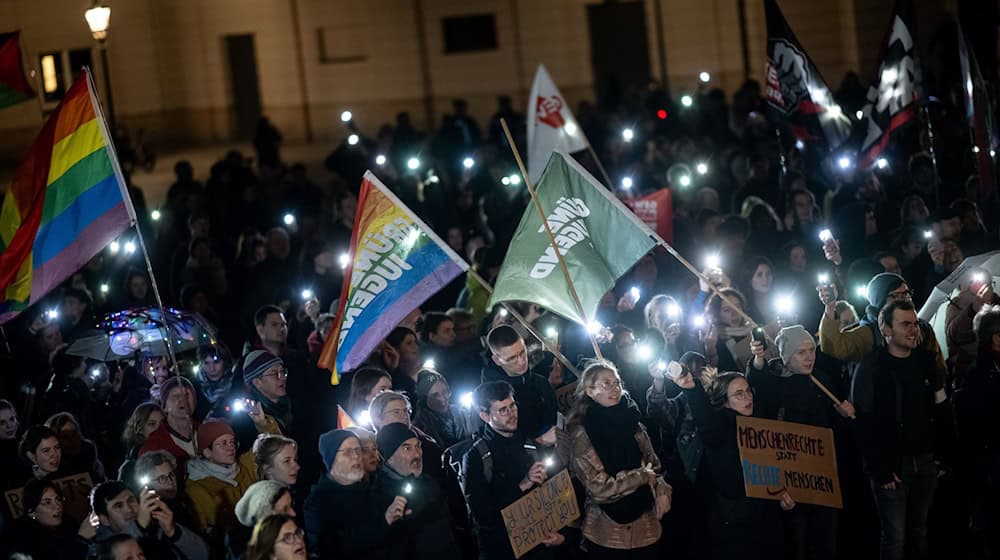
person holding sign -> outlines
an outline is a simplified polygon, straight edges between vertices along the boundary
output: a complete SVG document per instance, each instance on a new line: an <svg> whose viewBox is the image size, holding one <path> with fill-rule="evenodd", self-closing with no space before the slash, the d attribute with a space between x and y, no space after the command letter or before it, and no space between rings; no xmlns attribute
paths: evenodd
<svg viewBox="0 0 1000 560"><path fill-rule="evenodd" d="M660 520L671 508L671 487L655 471L661 467L648 435L640 422L641 412L623 387L615 366L608 361L597 361L584 369L577 387L576 399L568 419L568 427L573 441L572 470L585 487L587 495L583 524L584 546L593 558L609 559L620 558L640 559L656 557L656 546L662 531Z"/></svg>
<svg viewBox="0 0 1000 560"><path fill-rule="evenodd" d="M734 372L719 373L711 369L704 370L700 384L675 362L668 367L668 376L683 389L705 446L704 451L713 494L710 498L710 515L712 558L718 560L730 560L735 557L744 560L770 560L783 557L784 543L780 528L779 512L791 510L797 505L787 492L783 492L776 506L774 501L747 497L737 437L737 416L754 416L754 392L743 373Z"/></svg>
<svg viewBox="0 0 1000 560"><path fill-rule="evenodd" d="M815 375L825 386L834 386L831 378L815 370L816 358L816 341L800 324L780 329L775 341L780 357L769 361L765 361L765 342L753 340L750 344L753 357L747 368L747 379L755 391L755 408L757 417L827 428L834 426L833 410L845 417L855 417L854 407L846 399L839 404L831 405L827 396L809 379ZM801 504L783 516L790 559L833 559L836 555L837 511L832 508L808 504Z"/></svg>
<svg viewBox="0 0 1000 560"><path fill-rule="evenodd" d="M461 473L462 487L479 546L480 560L511 560L515 557L501 510L513 503L549 478L544 458L533 456L534 448L518 431L519 419L518 403L514 400L514 389L509 383L502 381L482 383L474 392L473 401L485 425L479 437L463 458ZM554 557L550 548L563 544L565 538L560 532L553 532L542 539L543 547L536 547L519 558L534 560L547 560Z"/></svg>

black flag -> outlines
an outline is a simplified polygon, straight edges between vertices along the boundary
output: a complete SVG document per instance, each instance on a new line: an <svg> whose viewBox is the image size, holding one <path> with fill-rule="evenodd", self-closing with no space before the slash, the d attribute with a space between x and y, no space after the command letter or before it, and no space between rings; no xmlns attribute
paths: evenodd
<svg viewBox="0 0 1000 560"><path fill-rule="evenodd" d="M910 125L917 121L917 114L921 74L913 32L913 13L911 0L897 0L883 47L882 60L868 90L866 102L858 129L858 167L863 169L872 166L892 146L900 144Z"/></svg>
<svg viewBox="0 0 1000 560"><path fill-rule="evenodd" d="M814 64L805 52L786 21L775 0L765 0L767 31L766 95L772 118L780 126L788 130L794 138L808 145L817 147L824 156L838 149L850 137L851 123L834 100L831 92Z"/></svg>

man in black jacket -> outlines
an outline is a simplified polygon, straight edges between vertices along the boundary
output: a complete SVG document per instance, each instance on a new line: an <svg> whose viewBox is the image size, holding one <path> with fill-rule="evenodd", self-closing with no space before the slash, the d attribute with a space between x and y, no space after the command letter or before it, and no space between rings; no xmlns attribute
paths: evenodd
<svg viewBox="0 0 1000 560"><path fill-rule="evenodd" d="M514 399L514 390L506 381L484 383L475 390L473 399L480 417L486 424L480 437L464 457L462 468L462 487L479 546L481 560L512 560L514 556L500 511L519 499L537 485L543 483L547 477L545 464L531 455L534 446L527 444L523 435L518 433L519 405ZM533 560L553 558L549 547L561 545L565 539L560 533L552 533L543 541L546 547L537 547L520 558Z"/></svg>
<svg viewBox="0 0 1000 560"><path fill-rule="evenodd" d="M529 370L527 348L521 336L510 325L500 325L491 330L487 337L487 343L492 355L492 364L485 365L482 372L482 382L505 381L512 386L519 410L518 433L526 438L533 439L543 434L556 424L558 408L554 392L546 377L532 372Z"/></svg>
<svg viewBox="0 0 1000 560"><path fill-rule="evenodd" d="M920 342L918 318L913 303L906 301L893 301L884 307L879 314L879 328L887 343L862 362L857 375L871 379L873 389L872 410L860 414L864 429L860 430L863 452L881 522L881 559L925 558L927 554L927 517L937 484L940 449L937 436L947 424L948 411L942 395L935 391L935 359L930 353L918 348Z"/></svg>
<svg viewBox="0 0 1000 560"><path fill-rule="evenodd" d="M376 511L385 511L399 498L405 499L405 516L391 526L380 544L380 550L385 552L385 557L396 560L411 559L459 558L460 554L451 527L451 520L445 498L437 481L423 472L422 444L416 433L404 423L391 423L379 429L377 439L379 453L383 459L375 485L373 505Z"/></svg>

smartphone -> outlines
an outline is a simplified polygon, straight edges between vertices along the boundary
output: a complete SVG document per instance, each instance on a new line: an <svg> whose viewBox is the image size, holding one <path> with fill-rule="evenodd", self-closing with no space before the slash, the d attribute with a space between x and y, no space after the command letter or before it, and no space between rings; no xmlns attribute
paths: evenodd
<svg viewBox="0 0 1000 560"><path fill-rule="evenodd" d="M767 350L768 344L763 328L757 327L752 329L751 334L753 340L762 344L764 350Z"/></svg>

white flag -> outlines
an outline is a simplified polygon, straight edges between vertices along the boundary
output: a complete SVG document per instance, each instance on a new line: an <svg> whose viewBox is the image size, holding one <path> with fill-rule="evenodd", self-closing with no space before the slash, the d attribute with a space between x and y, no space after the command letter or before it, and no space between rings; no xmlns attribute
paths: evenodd
<svg viewBox="0 0 1000 560"><path fill-rule="evenodd" d="M543 65L538 66L528 101L527 124L528 170L531 182L536 183L540 178L551 155L554 150L570 153L587 149L588 142L566 102Z"/></svg>

